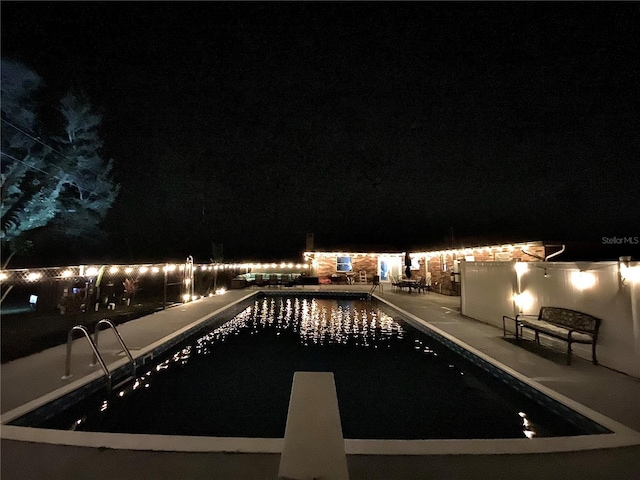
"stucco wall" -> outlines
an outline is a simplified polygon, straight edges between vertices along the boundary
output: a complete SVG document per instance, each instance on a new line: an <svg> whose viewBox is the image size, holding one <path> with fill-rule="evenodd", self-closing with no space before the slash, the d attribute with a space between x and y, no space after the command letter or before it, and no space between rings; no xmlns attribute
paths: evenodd
<svg viewBox="0 0 640 480"><path fill-rule="evenodd" d="M518 276L514 267L515 262L461 262L462 295L462 314L502 328L502 315L513 315L518 313L537 314L541 306L558 306L585 312L602 319L597 350L600 364L640 378L640 285L640 281L624 283L620 282L618 262L528 262L528 269L520 275L520 291L530 295L531 303L525 308L519 308L512 300L513 294L518 292ZM590 360L590 347L576 344L573 352L577 355ZM581 289L576 283L575 277L581 272L594 284Z"/></svg>
<svg viewBox="0 0 640 480"><path fill-rule="evenodd" d="M476 248L471 248L460 250L443 251L438 254L429 256L428 265L432 280L432 287L436 292L448 295L461 295L460 277L454 273L454 263L472 256L475 262L499 262L515 260L526 262L533 262L545 257L546 253L545 247L541 245L529 245L525 247L499 246Z"/></svg>

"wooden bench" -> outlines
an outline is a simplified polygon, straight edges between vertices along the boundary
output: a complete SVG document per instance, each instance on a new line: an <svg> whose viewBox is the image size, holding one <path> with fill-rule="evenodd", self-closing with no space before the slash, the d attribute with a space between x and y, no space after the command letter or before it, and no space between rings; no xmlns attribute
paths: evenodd
<svg viewBox="0 0 640 480"><path fill-rule="evenodd" d="M540 344L539 333L567 342L567 366L571 361L571 343L592 344L592 358L593 364L597 365L596 346L601 319L585 313L560 307L546 307L542 306L537 316L520 314L515 317L503 316L503 336L507 336L506 327L506 320L514 321L516 342L522 337L522 330L526 328L534 331L536 343Z"/></svg>

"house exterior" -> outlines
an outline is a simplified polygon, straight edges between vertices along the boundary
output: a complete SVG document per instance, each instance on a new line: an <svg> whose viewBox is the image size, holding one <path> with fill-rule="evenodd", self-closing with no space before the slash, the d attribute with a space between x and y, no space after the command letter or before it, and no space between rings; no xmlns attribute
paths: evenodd
<svg viewBox="0 0 640 480"><path fill-rule="evenodd" d="M425 250L410 252L412 277L431 278L432 289L439 293L450 295L460 295L460 276L459 265L461 261L521 261L525 262L542 261L551 254L551 249L556 250L555 246L549 246L540 241L518 243ZM303 259L311 264L312 275L318 276L321 282L346 283L365 281L371 283L376 275L382 283L391 283L392 277L403 277L406 267L405 260L407 252L361 252L339 251L305 251Z"/></svg>

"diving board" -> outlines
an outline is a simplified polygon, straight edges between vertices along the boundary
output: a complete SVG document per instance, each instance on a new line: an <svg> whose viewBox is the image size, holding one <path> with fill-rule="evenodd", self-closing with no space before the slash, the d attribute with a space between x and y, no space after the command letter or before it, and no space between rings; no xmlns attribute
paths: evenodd
<svg viewBox="0 0 640 480"><path fill-rule="evenodd" d="M345 450L333 373L329 372L295 372L289 406L285 432L284 445L280 461L278 476L280 480L318 478L336 480L349 480Z"/></svg>

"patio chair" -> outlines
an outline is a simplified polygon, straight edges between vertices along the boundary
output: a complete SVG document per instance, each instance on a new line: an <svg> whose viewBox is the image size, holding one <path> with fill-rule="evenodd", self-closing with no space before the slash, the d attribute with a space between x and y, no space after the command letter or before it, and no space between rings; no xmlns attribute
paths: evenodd
<svg viewBox="0 0 640 480"><path fill-rule="evenodd" d="M431 277L427 277L426 279L421 279L417 289L418 292L422 291L423 292L427 292L431 291Z"/></svg>

